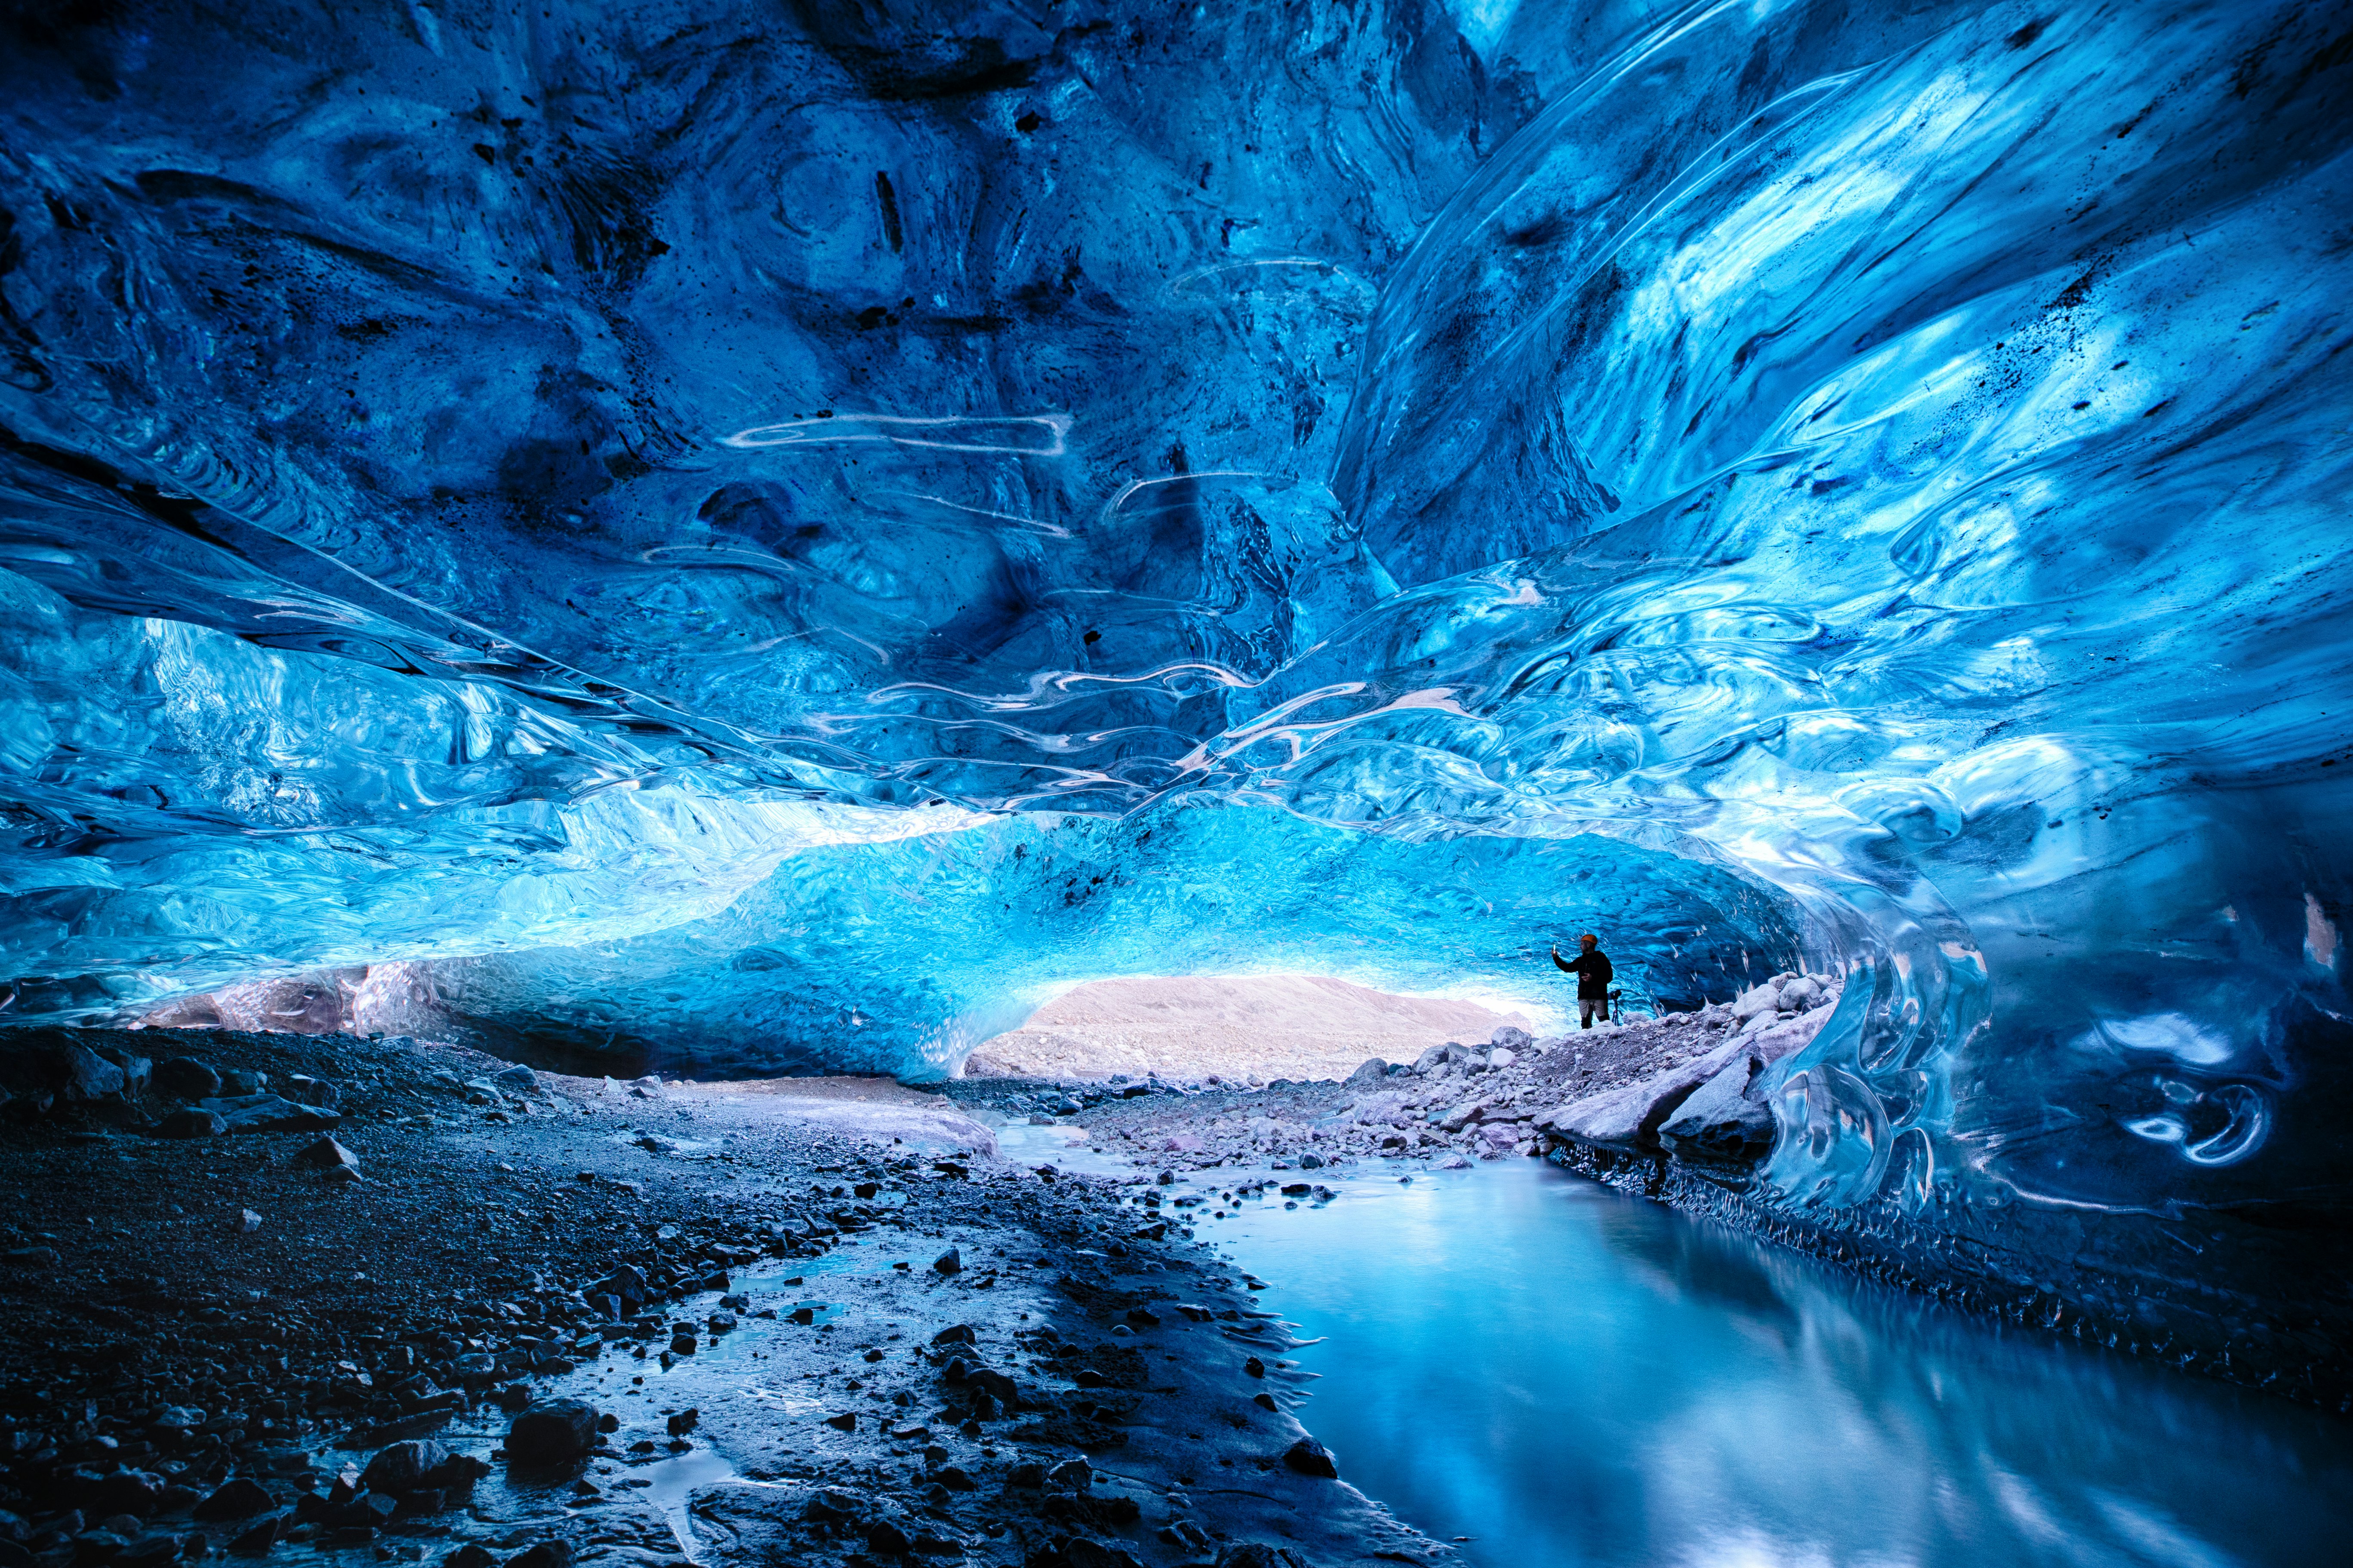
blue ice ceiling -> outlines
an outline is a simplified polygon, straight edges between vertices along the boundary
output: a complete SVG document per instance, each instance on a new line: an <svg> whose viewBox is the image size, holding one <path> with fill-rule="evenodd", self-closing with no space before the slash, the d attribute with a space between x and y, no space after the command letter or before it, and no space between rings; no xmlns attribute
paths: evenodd
<svg viewBox="0 0 2353 1568"><path fill-rule="evenodd" d="M2342 1082L2348 458L2353 458L2353 18L2342 5L1410 4L171 6L14 10L0 59L0 767L8 803L0 960L20 1020L126 1016L247 978L364 965L500 1038L633 1043L703 1061L936 1069L1052 984L1102 973L1271 966L1546 999L1546 942L1600 923L1641 994L1684 1005L1765 965L1863 966L1776 1168L1788 1191L1835 1203L1974 1172L2059 1205L2219 1203L2338 1181L2315 1152Z"/></svg>

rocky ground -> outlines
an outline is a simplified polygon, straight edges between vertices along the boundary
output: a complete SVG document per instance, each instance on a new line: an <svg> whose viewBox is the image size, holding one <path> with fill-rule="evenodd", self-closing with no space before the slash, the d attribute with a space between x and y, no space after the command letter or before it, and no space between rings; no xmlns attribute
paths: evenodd
<svg viewBox="0 0 2353 1568"><path fill-rule="evenodd" d="M1209 1077L1172 1096L1159 1079L1115 1078L1107 1082L1006 1078L963 1079L946 1086L954 1099L1007 1120L1068 1122L1084 1128L1091 1148L1176 1172L1266 1163L1305 1170L1374 1157L1460 1164L1471 1159L1539 1154L1567 1146L1678 1156L1730 1175L1769 1146L1770 1119L1758 1095L1763 1069L1809 1043L1831 1016L1841 993L1835 979L1781 975L1761 984L1732 1003L1535 1041L1517 1027L1500 1027L1487 1042L1435 1046L1409 1064L1366 1060L1343 1080L1280 1080L1260 1089Z"/></svg>
<svg viewBox="0 0 2353 1568"><path fill-rule="evenodd" d="M11 1198L0 1236L0 1567L165 1563L213 1555L558 1568L568 1562L1024 1564L1026 1568L1424 1562L1446 1555L1349 1489L1295 1419L1285 1331L1155 1204L1147 1174L1122 1184L999 1161L991 1131L944 1097L871 1083L697 1086L555 1078L438 1046L216 1030L19 1031L0 1039L0 1178ZM1228 1096L1150 1091L1102 1102L1104 1138L1160 1110L1185 1123ZM1292 1118L1290 1089L1263 1100Z"/></svg>

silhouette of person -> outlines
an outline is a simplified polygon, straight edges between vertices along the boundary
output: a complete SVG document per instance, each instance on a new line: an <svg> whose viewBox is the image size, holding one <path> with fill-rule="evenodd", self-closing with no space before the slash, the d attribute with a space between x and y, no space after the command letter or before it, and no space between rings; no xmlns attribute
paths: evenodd
<svg viewBox="0 0 2353 1568"><path fill-rule="evenodd" d="M1555 947L1551 953L1554 963L1564 972L1577 975L1582 1029L1590 1029L1598 1013L1603 1023L1609 1021L1609 988L1615 973L1609 957L1599 950L1597 936L1588 931L1580 939L1581 952L1574 961L1563 960Z"/></svg>

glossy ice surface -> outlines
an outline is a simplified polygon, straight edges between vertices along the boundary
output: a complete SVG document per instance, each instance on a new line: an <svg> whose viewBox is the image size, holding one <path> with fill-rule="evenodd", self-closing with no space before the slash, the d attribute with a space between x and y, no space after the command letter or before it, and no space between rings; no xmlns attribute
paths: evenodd
<svg viewBox="0 0 2353 1568"><path fill-rule="evenodd" d="M1271 1283L1261 1300L1317 1342L1294 1358L1317 1378L1299 1416L1335 1452L1343 1477L1429 1534L1474 1537L1461 1549L1480 1568L1795 1568L1799 1565L2329 1564L2343 1559L2342 1524L2353 1504L2353 1437L2340 1419L2022 1331L2003 1332L1532 1162L1514 1161L1398 1185L1368 1176L1324 1208L1251 1205L1211 1231L1226 1253Z"/></svg>

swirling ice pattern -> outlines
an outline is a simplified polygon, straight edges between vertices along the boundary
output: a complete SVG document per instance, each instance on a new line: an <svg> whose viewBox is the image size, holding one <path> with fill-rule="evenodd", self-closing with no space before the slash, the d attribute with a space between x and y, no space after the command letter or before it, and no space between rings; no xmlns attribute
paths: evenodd
<svg viewBox="0 0 2353 1568"><path fill-rule="evenodd" d="M2153 1210L2316 1189L2341 1079L2345 649L2353 32L2331 5L1640 5L1445 9L1406 0L1368 9L944 6L889 22L820 5L760 22L683 5L16 22L0 132L0 595L5 595L6 958L19 1018L110 1016L257 974L400 961L400 994L478 1027L597 1049L628 1037L721 1060L939 1068L1054 984L1102 973L1282 962L1541 1000L1546 941L1604 919L1639 993L1686 1003L1799 956L1857 968L1841 1016L1781 1074L1771 1187L1793 1205L1960 1203L1987 1184L2051 1205Z"/></svg>

